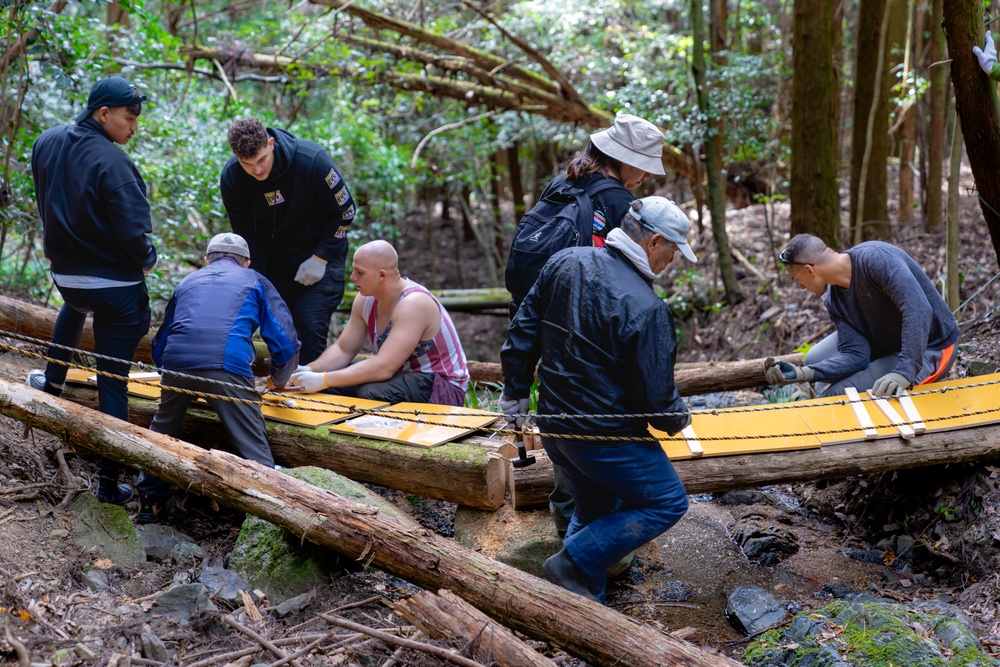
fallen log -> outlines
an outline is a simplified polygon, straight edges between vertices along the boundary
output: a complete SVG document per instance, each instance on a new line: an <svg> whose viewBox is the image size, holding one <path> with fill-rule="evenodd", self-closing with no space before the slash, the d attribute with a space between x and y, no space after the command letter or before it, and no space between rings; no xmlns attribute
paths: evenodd
<svg viewBox="0 0 1000 667"><path fill-rule="evenodd" d="M710 362L691 368L679 367L675 372L675 380L682 395L687 396L719 391L743 389L767 385L764 375L764 358L732 362ZM54 309L39 306L0 295L0 332L4 331L47 341L51 339L57 313ZM469 360L468 364L471 380L480 383L503 383L503 377L500 363ZM152 333L141 340L134 360L152 365L151 350ZM94 351L93 333L89 319L78 347L86 351ZM773 357L779 361L801 364L802 354L794 354ZM263 341L255 341L258 358L263 359L270 356Z"/></svg>
<svg viewBox="0 0 1000 667"><path fill-rule="evenodd" d="M62 437L75 446L85 448L279 525L304 539L365 562L431 591L447 588L487 614L526 636L555 643L581 659L603 665L717 667L739 665L725 657L708 653L550 583L493 560L427 530L412 527L378 511L225 452L208 451L21 385L0 380L0 413Z"/></svg>
<svg viewBox="0 0 1000 667"><path fill-rule="evenodd" d="M497 623L471 605L447 590L441 590L436 594L425 591L396 602L391 605L404 619L430 637L442 639L460 638L469 649L474 659L485 664L495 663L507 667L555 667L556 663L526 645L504 626Z"/></svg>
<svg viewBox="0 0 1000 667"><path fill-rule="evenodd" d="M506 459L496 453L496 449L481 444L482 439L447 444L433 448L418 448L395 443L333 434L324 428L309 429L268 421L265 426L276 463L288 467L312 465L329 469L353 480L375 484L431 498L494 511L503 504L507 486ZM193 443L229 443L228 436L213 411L192 406L185 419L184 439ZM129 422L145 427L150 424L159 404L145 399L129 398ZM93 409L97 407L97 388L67 385L62 397Z"/></svg>
<svg viewBox="0 0 1000 667"><path fill-rule="evenodd" d="M911 468L957 463L975 463L995 461L1000 457L1000 423L971 428L924 433L909 441L897 437L831 445L813 449L680 460L673 463L689 494L717 492L777 484L812 481ZM535 451L536 464L523 468L509 468L511 506L519 510L541 509L548 506L548 495L554 487L551 462L543 451Z"/></svg>

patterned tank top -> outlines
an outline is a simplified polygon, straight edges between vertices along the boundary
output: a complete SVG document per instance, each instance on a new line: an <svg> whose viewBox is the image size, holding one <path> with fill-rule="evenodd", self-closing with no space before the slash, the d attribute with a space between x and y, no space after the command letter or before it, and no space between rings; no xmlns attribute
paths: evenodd
<svg viewBox="0 0 1000 667"><path fill-rule="evenodd" d="M421 285L407 279L409 286L404 289L399 297L400 301L410 293L421 292L431 297L437 305L440 316L439 332L431 339L420 341L414 351L404 364L402 370L411 372L434 373L442 376L455 386L466 392L469 382L469 375L465 354L450 316L434 295ZM382 332L376 332L377 300L370 296L365 298L362 314L367 324L370 341L377 353L389 335L392 325L392 317Z"/></svg>

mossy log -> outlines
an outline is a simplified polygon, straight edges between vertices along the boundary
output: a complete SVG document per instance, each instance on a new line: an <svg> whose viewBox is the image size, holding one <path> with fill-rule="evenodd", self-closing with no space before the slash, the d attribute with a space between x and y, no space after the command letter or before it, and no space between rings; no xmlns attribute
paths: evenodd
<svg viewBox="0 0 1000 667"><path fill-rule="evenodd" d="M477 441L450 443L433 448L419 448L396 443L334 434L327 429L297 427L267 420L267 434L275 460L280 465L291 467L311 465L329 469L355 481L370 483L431 498L494 511L503 504L507 484L506 475L507 461L491 447L485 447ZM228 436L214 412L206 408L191 407L185 419L185 441L225 449L229 441ZM159 403L145 399L129 398L129 422L148 428ZM97 407L97 388L68 385L62 397L93 409Z"/></svg>
<svg viewBox="0 0 1000 667"><path fill-rule="evenodd" d="M296 535L407 580L427 590L448 589L493 618L530 637L555 643L585 661L602 665L720 667L740 664L659 632L620 613L485 556L426 529L416 529L374 508L355 502L225 452L207 450L116 419L80 405L33 390L23 384L0 380L0 413L64 438L67 442L153 474L165 480L281 526Z"/></svg>

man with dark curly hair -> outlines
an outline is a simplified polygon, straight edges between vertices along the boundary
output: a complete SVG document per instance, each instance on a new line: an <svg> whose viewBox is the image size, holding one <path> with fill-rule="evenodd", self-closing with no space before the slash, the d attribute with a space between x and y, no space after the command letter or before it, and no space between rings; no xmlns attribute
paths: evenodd
<svg viewBox="0 0 1000 667"><path fill-rule="evenodd" d="M248 241L254 267L272 283L291 310L298 337L302 344L300 359L306 362L315 360L326 349L330 320L343 295L348 247L347 232L355 214L355 203L347 186L329 154L317 143L299 138L284 130L266 127L257 118L244 118L234 122L228 130L228 140L234 154L223 168L220 179L221 194L233 231Z"/></svg>

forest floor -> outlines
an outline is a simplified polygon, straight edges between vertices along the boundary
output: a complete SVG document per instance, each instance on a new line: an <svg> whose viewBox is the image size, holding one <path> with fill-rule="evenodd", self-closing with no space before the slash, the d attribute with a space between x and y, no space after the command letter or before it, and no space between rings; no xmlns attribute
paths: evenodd
<svg viewBox="0 0 1000 667"><path fill-rule="evenodd" d="M191 563L149 562L130 571L108 569L110 587L102 592L89 591L77 577L87 566L87 555L67 539L66 506L81 490L65 488L67 471L85 487L96 482L95 465L87 456L69 454L58 437L26 429L18 421L0 416L0 664L49 663L58 649L66 649L64 664L126 665L152 633L186 658L168 664L249 664L277 659L263 652L240 658L233 651L256 642L229 628L158 626L134 610L173 582L191 581L196 575ZM817 588L840 577L908 599L947 599L978 620L978 632L988 647L1000 647L1000 470L989 466L953 466L783 487L777 491L795 505L796 528L806 535L798 565L753 566L772 576L797 567L799 578L813 580ZM787 204L772 208L757 206L728 212L729 243L747 259L736 266L745 297L737 306L713 307L722 297L714 283L714 254L708 230L693 243L700 263L676 266L662 284L678 305L687 304L687 315L679 319L679 362L748 359L788 353L830 332L820 299L802 290L775 269L774 257L788 237L773 230L788 229ZM1000 281L987 285L999 268L968 173L963 174L960 261L962 277L961 349L953 377L992 372L1000 366ZM459 240L459 224L418 213L406 219L399 244L403 273L431 288L485 286L488 276L475 242ZM381 601L405 595L414 587L376 570L336 575L308 609L260 630L271 637L330 631L316 613L332 611L370 627L398 628L401 622ZM240 526L234 517L194 503L183 528L206 552L200 563L223 565ZM901 524L926 547L903 574L881 561L865 572L849 572L841 557L848 543L858 552L879 553L889 525ZM469 358L496 362L506 323L506 315L454 314ZM893 242L908 251L937 283L944 272L944 233L925 233L917 222L898 230ZM694 628L692 641L738 657L741 646L684 605L675 605L663 630ZM396 648L371 639L355 638L342 651L327 653L315 663L301 657L300 664L388 664ZM429 527L449 537L454 506L433 502L416 502L392 491L380 490ZM33 362L15 353L1 353L0 377L20 383ZM707 507L671 531L697 544L700 525L721 506L704 497ZM693 566L673 572L688 587L708 586L720 571ZM409 650L397 653L395 665L446 664L428 655ZM788 588L782 596L803 609L818 605L816 594ZM535 643L561 664L576 665L574 658ZM434 252L428 252L427 220L434 225ZM147 653L130 664L161 665ZM668 186L657 193L673 197Z"/></svg>

